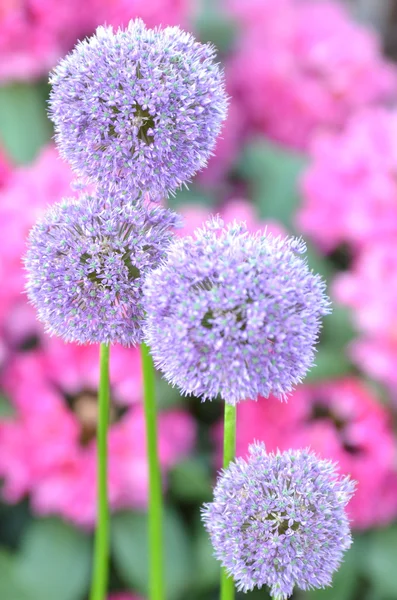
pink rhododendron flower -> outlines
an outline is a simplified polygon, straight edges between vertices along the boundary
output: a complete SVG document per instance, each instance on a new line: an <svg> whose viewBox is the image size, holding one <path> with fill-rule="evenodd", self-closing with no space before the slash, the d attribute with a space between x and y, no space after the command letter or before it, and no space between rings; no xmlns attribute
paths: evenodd
<svg viewBox="0 0 397 600"><path fill-rule="evenodd" d="M336 299L354 309L352 316L357 327L365 334L386 339L397 339L397 237L385 237L366 245L357 256L350 270L339 275L334 282L333 289Z"/></svg>
<svg viewBox="0 0 397 600"><path fill-rule="evenodd" d="M287 16L292 4L292 0L222 0L223 9L228 12L237 19L238 23L251 31L256 28L262 31L264 26L270 26L272 32L276 27L284 28L280 17L283 13Z"/></svg>
<svg viewBox="0 0 397 600"><path fill-rule="evenodd" d="M233 198L229 200L221 207L220 214L225 223L230 223L235 220L240 221L244 221L247 225L248 231L252 233L265 229L274 236L286 236L287 233L284 227L279 223L272 220L261 220L257 215L255 207L249 202L243 199Z"/></svg>
<svg viewBox="0 0 397 600"><path fill-rule="evenodd" d="M394 68L382 58L378 40L372 32L351 21L343 7L336 3L311 1L267 2L261 15L258 2L231 0L232 7L240 15L239 9L253 12L252 18L242 19L246 26L238 48L227 69L227 76L232 94L243 104L245 114L252 128L258 129L273 139L291 147L303 149L307 148L313 132L320 128L340 128L353 112L362 107L389 100L395 95L396 83L396 73Z"/></svg>
<svg viewBox="0 0 397 600"><path fill-rule="evenodd" d="M366 373L375 379L385 384L390 391L389 398L395 407L397 407L397 371L396 367L397 361L397 339L396 332L391 332L392 335L386 337L366 336L360 337L351 343L349 349L349 353L353 361Z"/></svg>
<svg viewBox="0 0 397 600"><path fill-rule="evenodd" d="M240 403L238 407L237 430L237 455L244 456L253 440L265 442L268 451L309 447L323 457L339 462L341 472L358 481L357 491L347 507L355 528L364 528L387 523L397 516L397 481L396 444L387 412L368 388L358 379L351 378L313 385L302 385L290 396L286 404L272 397L268 399L259 398L257 402ZM221 431L217 430L217 437L221 438Z"/></svg>
<svg viewBox="0 0 397 600"><path fill-rule="evenodd" d="M63 3L56 0L2 0L0 11L0 80L9 80L32 79L45 74L53 67L61 56L71 49L78 38L90 32L90 25L92 18L89 3L76 0L69 0Z"/></svg>
<svg viewBox="0 0 397 600"><path fill-rule="evenodd" d="M78 40L92 33L98 25L105 23L116 26L127 24L130 19L141 17L150 28L156 25L186 25L191 0L83 0L68 0L64 2L57 0L2 0L0 10L0 80L29 80L45 75L75 44Z"/></svg>
<svg viewBox="0 0 397 600"><path fill-rule="evenodd" d="M139 18L143 19L147 27L151 28L160 25L164 27L170 25L177 25L185 29L188 27L189 15L195 0L92 0L88 0L88 4L91 5L92 14L95 15L95 26L105 23L115 26L126 26L131 19Z"/></svg>
<svg viewBox="0 0 397 600"><path fill-rule="evenodd" d="M8 282L0 288L0 330L5 330L6 337L19 340L23 338L23 333L42 330L35 317L35 312L28 304L24 292L26 276L21 260L26 251L26 239L30 229L49 204L60 200L64 195L73 196L74 192L70 188L73 176L69 166L59 158L56 149L51 145L45 148L33 164L13 169L6 183L0 191L0 237L2 241L0 249L0 280Z"/></svg>
<svg viewBox="0 0 397 600"><path fill-rule="evenodd" d="M10 162L7 158L5 153L0 147L0 190L7 182L11 174L12 168Z"/></svg>
<svg viewBox="0 0 397 600"><path fill-rule="evenodd" d="M11 173L11 166L5 155L5 154L0 147L0 203L1 201L1 190L8 180ZM6 344L4 340L0 338L0 368L6 358L7 354L7 348ZM1 261L0 263L0 276L1 274ZM1 214L1 207L0 209L0 216ZM1 230L1 224L0 227Z"/></svg>
<svg viewBox="0 0 397 600"><path fill-rule="evenodd" d="M63 342L60 338L45 336L42 341L42 351L45 361L45 367L53 380L63 389L67 389L69 394L76 395L83 389L96 390L99 379L98 345L80 345ZM125 406L141 402L142 398L142 378L140 352L136 347L128 348L118 345L114 345L110 354L110 368L112 379L112 388L116 402Z"/></svg>
<svg viewBox="0 0 397 600"><path fill-rule="evenodd" d="M213 156L210 159L206 168L199 172L198 177L199 183L205 187L212 187L221 184L226 178L228 172L232 167L240 152L246 129L246 118L240 104L231 97L227 116L217 141Z"/></svg>
<svg viewBox="0 0 397 600"><path fill-rule="evenodd" d="M4 479L3 494L6 501L13 503L29 494L34 512L41 514L58 514L85 527L90 527L94 524L96 512L96 441L97 407L95 378L98 374L98 358L90 346L63 345L60 341L50 339L42 349L17 355L5 368L0 384L16 410L16 417L0 420L0 477ZM141 391L139 350L113 346L111 354L111 402L109 441L109 497L112 510L124 508L145 508L147 503L148 481L144 416L143 409L139 402ZM195 423L188 414L180 410L173 410L159 414L159 453L163 473L191 450L195 439Z"/></svg>
<svg viewBox="0 0 397 600"><path fill-rule="evenodd" d="M177 235L183 236L190 235L207 220L215 211L219 214L226 224L233 222L235 220L245 222L249 231L253 232L266 229L275 236L280 235L286 236L286 232L282 225L274 221L261 221L258 217L254 206L245 199L235 198L229 200L218 210L208 208L200 204L186 204L179 209L179 213L183 215L184 227L176 231Z"/></svg>
<svg viewBox="0 0 397 600"><path fill-rule="evenodd" d="M175 231L176 235L181 236L192 235L194 231L202 225L209 217L211 213L211 209L201 204L196 204L193 203L189 204L185 204L178 208L178 212L182 215L183 219L183 227Z"/></svg>
<svg viewBox="0 0 397 600"><path fill-rule="evenodd" d="M302 181L302 189L304 202L297 219L298 225L302 231L311 237L322 250L329 251L345 241L355 248L374 238L390 234L397 235L397 184L396 180L397 164L397 111L379 108L364 111L354 116L344 131L340 133L321 135L314 141L312 148L312 162Z"/></svg>
<svg viewBox="0 0 397 600"><path fill-rule="evenodd" d="M354 261L350 270L339 275L334 282L333 289L335 297L342 303L352 309L352 318L361 335L358 339L351 343L350 352L353 359L364 371L387 385L394 393L397 389L397 374L395 366L397 359L397 236L384 236L365 245Z"/></svg>

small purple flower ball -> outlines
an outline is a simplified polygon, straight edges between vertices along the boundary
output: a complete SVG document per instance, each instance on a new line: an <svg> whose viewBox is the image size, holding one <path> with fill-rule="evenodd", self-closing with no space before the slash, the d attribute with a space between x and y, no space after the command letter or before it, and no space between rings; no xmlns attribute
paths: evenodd
<svg viewBox="0 0 397 600"><path fill-rule="evenodd" d="M220 218L213 218L191 236L179 239L169 247L166 260L147 277L144 288L147 317L145 335L155 362L170 383L178 386L183 393L202 396L203 400L212 399L219 394L227 403L234 404L242 399L256 399L259 394L266 397L271 393L281 398L299 382L313 363L314 347L320 327L320 317L329 312L329 302L325 294L325 285L319 276L313 274L300 254L306 250L302 240L277 238L265 233L249 234L244 224L233 223L223 230Z"/></svg>
<svg viewBox="0 0 397 600"><path fill-rule="evenodd" d="M296 450L267 454L263 444L255 443L249 447L249 459L236 458L222 473L214 490L214 501L203 506L202 517L212 542L216 556L236 583L238 590L246 591L268 584L272 597L283 600L291 596L295 584L303 590L326 587L331 584L333 572L339 567L344 552L352 543L348 518L345 512L346 505L354 493L355 483L347 477L338 475L336 465L330 461L322 460L308 450Z"/></svg>
<svg viewBox="0 0 397 600"><path fill-rule="evenodd" d="M91 38L79 43L73 51L60 62L51 76L50 115L55 124L56 138L61 154L78 174L94 181L119 183L122 179L124 187L129 181L134 191L149 193L152 200L157 200L174 191L205 165L212 152L227 111L227 101L223 71L214 61L215 49L210 45L196 42L192 36L176 27L148 30L140 19L129 22L127 29L114 32L112 27L99 27Z"/></svg>
<svg viewBox="0 0 397 600"><path fill-rule="evenodd" d="M181 224L178 215L157 205L146 206L140 202L136 205L131 202L125 202L125 194L114 190L111 195L98 192L97 196L83 195L78 200L68 199L49 208L43 217L30 232L25 263L27 274L27 292L30 300L38 311L38 318L45 324L47 332L58 335L66 340L84 343L120 343L127 346L140 343L142 339L142 326L145 312L142 302L142 288L144 276L160 262L173 236L172 228Z"/></svg>

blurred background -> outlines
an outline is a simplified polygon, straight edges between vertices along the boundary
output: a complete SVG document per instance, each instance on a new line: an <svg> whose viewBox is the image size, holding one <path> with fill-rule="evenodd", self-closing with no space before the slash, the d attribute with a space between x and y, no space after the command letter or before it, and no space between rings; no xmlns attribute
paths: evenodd
<svg viewBox="0 0 397 600"><path fill-rule="evenodd" d="M202 41L215 43L226 74L231 109L214 157L189 188L169 200L170 205L185 215L185 234L190 232L212 212L220 213L225 221L244 218L252 231L265 226L277 233L302 235L307 242L310 266L326 278L334 309L324 322L315 368L284 404L273 398L238 404L238 453L244 456L251 441L263 440L269 450L311 446L320 455L339 461L341 473L350 473L359 486L348 508L356 540L330 590L294 593L295 600L396 600L397 588L397 186L397 1L385 0L201 0L0 0L0 600L87 600L95 509L95 463L97 348L75 346L45 335L24 295L24 274L21 262L29 229L48 205L75 194L70 167L58 158L46 112L48 70L83 37L92 33L99 24L125 25L132 17L142 17L148 26L177 24L193 32ZM160 450L166 498L165 535L168 600L215 600L218 596L219 569L200 521L199 506L209 500L220 460L222 404L183 398L159 378ZM112 509L111 600L145 599L147 588L146 516L147 478L139 351L115 346L111 359L110 498ZM238 597L268 599L265 589Z"/></svg>

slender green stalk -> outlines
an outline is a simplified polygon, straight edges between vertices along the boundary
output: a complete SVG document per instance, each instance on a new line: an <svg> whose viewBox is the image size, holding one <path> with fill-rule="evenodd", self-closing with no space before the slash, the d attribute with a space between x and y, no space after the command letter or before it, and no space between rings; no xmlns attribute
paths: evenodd
<svg viewBox="0 0 397 600"><path fill-rule="evenodd" d="M97 453L97 468L98 472L97 479L97 520L95 537L94 562L90 600L104 600L107 596L108 573L109 559L109 511L107 493L107 436L109 417L109 403L110 399L109 386L109 355L110 351L109 344L100 344L100 377L98 399Z"/></svg>
<svg viewBox="0 0 397 600"><path fill-rule="evenodd" d="M224 435L223 458L223 467L226 469L235 456L236 444L236 406L233 406L225 402L224 417ZM233 578L229 577L226 573L225 569L222 568L221 575L221 600L234 600L235 596L235 587Z"/></svg>
<svg viewBox="0 0 397 600"><path fill-rule="evenodd" d="M141 350L144 385L144 399L147 445L147 451L149 470L149 503L148 507L149 521L149 600L164 600L163 565L162 506L162 496L161 475L157 445L157 425L155 395L155 373L152 359L147 346L142 343Z"/></svg>

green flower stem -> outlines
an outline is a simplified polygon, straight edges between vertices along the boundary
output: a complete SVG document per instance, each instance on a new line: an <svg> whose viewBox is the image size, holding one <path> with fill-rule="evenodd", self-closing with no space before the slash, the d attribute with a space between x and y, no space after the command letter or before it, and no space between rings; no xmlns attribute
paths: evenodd
<svg viewBox="0 0 397 600"><path fill-rule="evenodd" d="M161 475L157 445L157 427L155 393L155 372L152 359L147 346L142 343L141 350L144 385L144 400L146 427L147 451L149 470L149 503L148 507L149 519L149 600L164 600L163 565L162 512L162 494Z"/></svg>
<svg viewBox="0 0 397 600"><path fill-rule="evenodd" d="M109 559L109 511L107 493L107 436L109 417L109 403L110 399L109 384L109 357L110 349L109 344L100 344L100 374L98 406L97 447L97 467L98 471L97 480L97 521L95 537L94 562L90 600L104 600L107 596L108 573Z"/></svg>
<svg viewBox="0 0 397 600"><path fill-rule="evenodd" d="M225 402L224 417L224 438L223 461L223 467L227 468L229 464L235 457L236 443L236 406L233 406ZM229 577L224 569L222 567L221 576L221 600L234 600L235 596L235 587L233 578Z"/></svg>

